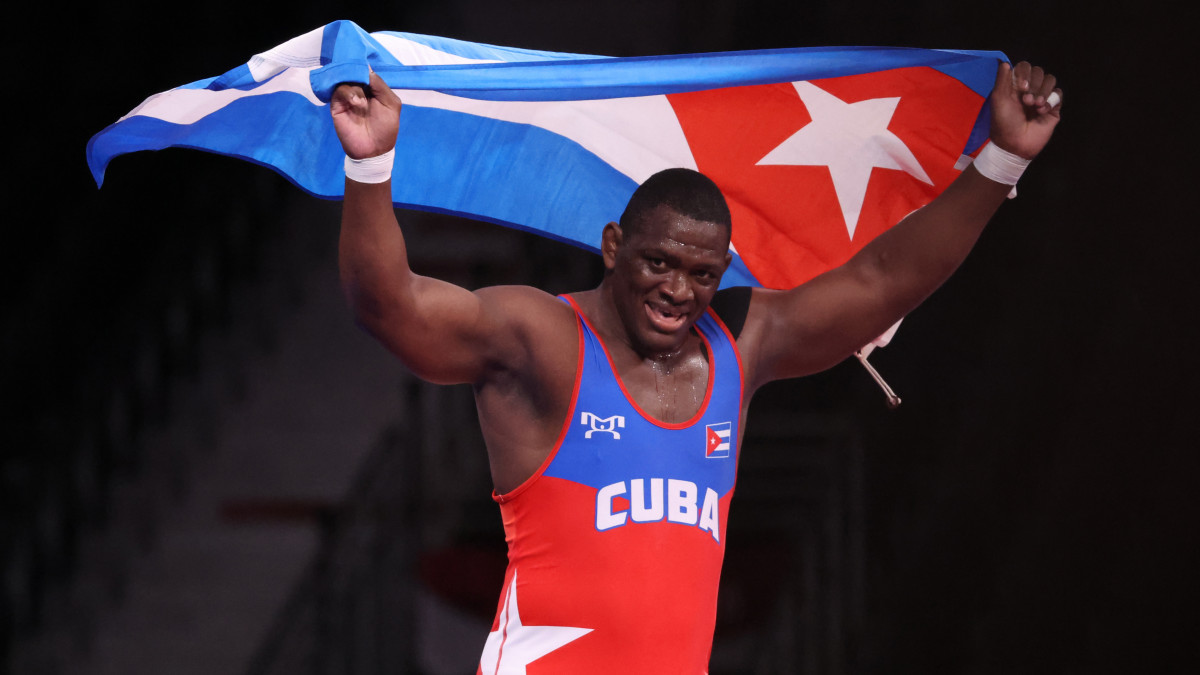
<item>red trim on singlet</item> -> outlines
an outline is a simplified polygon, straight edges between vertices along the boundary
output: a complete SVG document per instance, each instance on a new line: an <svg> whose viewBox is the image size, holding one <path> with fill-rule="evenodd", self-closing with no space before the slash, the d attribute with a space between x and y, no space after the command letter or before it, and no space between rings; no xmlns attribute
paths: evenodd
<svg viewBox="0 0 1200 675"><path fill-rule="evenodd" d="M553 460L561 447L569 430L574 417L574 411L578 400L582 377L584 361L585 343L583 327L580 323L582 315L576 311L576 323L578 331L578 348L575 380L572 389L568 412L564 420L559 434L551 450L535 472L528 478L515 488L502 495L497 494L493 489L492 498L498 503L504 503L511 500L527 489L535 480L541 476Z"/></svg>
<svg viewBox="0 0 1200 675"><path fill-rule="evenodd" d="M726 324L711 307L706 310L726 336L737 361L739 372L738 438L732 440L737 450L735 454L735 463L734 481L729 494L732 495L736 489L738 473L736 468L740 466L741 450L741 442L744 428L745 392L746 375L743 369L742 360L737 342Z"/></svg>
<svg viewBox="0 0 1200 675"><path fill-rule="evenodd" d="M744 387L746 376L739 347L736 340L726 324L711 307L706 308L706 313L714 320L726 336L728 341L731 346L737 360L740 377L739 380L739 412L741 409L741 405L744 401Z"/></svg>
<svg viewBox="0 0 1200 675"><path fill-rule="evenodd" d="M619 373L616 368L602 337L572 298L564 296L575 309L578 315L593 333L601 347L613 373L615 379L627 401L642 417L652 424L665 429L677 430L691 427L701 419L706 411L709 404L715 379L714 354L712 347L702 330L696 329L696 333L700 337L708 355L708 377L705 394L702 402L694 416L690 419L681 423L668 423L660 421L643 410L627 390ZM741 399L739 395L739 404Z"/></svg>

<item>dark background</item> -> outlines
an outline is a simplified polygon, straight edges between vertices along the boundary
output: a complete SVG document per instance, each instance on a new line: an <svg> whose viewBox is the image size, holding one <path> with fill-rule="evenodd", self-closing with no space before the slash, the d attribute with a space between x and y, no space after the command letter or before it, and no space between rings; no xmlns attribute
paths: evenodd
<svg viewBox="0 0 1200 675"><path fill-rule="evenodd" d="M994 49L1047 66L1065 90L1064 120L1054 140L1022 181L1020 197L1004 206L959 274L907 320L894 344L872 358L906 401L890 413L859 370L842 366L815 380L867 430L868 616L862 669L872 672L1167 672L1196 657L1197 467L1193 426L1197 370L1190 316L1196 305L1195 216L1185 207L1194 191L1190 134L1182 124L1191 77L1170 15L1141 4L1044 2L1011 4L861 1L857 2L707 1L654 3L516 2L499 10L483 3L344 3L335 9L316 3L249 11L243 3L209 2L178 17L168 5L94 5L26 26L17 40L21 68L37 75L11 95L7 114L10 171L0 256L6 454L50 444L56 430L37 414L62 395L46 385L83 369L117 337L105 333L112 316L151 311L138 284L162 258L163 234L181 214L220 221L222 195L262 183L265 170L205 154L176 150L118 158L109 168L106 188L97 191L83 159L87 139L153 93L231 69L256 53L334 19L349 18L369 30L404 30L528 48L619 55L838 44Z"/></svg>

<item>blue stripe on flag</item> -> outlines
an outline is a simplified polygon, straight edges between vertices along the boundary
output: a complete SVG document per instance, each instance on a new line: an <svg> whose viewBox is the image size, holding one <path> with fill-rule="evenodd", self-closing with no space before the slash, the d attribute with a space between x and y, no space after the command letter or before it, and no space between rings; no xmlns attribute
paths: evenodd
<svg viewBox="0 0 1200 675"><path fill-rule="evenodd" d="M393 200L401 206L428 206L439 210L476 214L492 221L508 224L522 223L521 228L546 233L597 250L603 224L617 220L637 184L571 140L537 127L432 108L407 106L401 117L400 138L427 138L421 145L398 143L393 185Z"/></svg>
<svg viewBox="0 0 1200 675"><path fill-rule="evenodd" d="M715 88L820 79L917 66L933 68L964 81L970 89L990 91L994 78L996 59L1004 56L998 52L980 52L976 54L930 50L860 47L776 50L665 56L426 66L402 66L392 58L375 60L365 53L353 60L360 64L367 60L391 88L432 90L478 100L514 101L553 101L603 99L697 91ZM365 71L363 80L344 80L323 71L330 69L340 73L343 63L312 71L311 79L314 93L325 102L339 83L350 81L365 84ZM979 72L991 73L981 79Z"/></svg>

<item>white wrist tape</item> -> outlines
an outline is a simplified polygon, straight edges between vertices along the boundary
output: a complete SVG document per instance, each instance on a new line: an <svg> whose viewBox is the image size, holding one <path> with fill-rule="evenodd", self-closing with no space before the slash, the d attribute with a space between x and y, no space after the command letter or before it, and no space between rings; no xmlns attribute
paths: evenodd
<svg viewBox="0 0 1200 675"><path fill-rule="evenodd" d="M997 182L1008 185L1015 186L1023 173L1031 161L999 148L994 142L989 142L980 152L973 163L977 171L985 177Z"/></svg>
<svg viewBox="0 0 1200 675"><path fill-rule="evenodd" d="M389 180L391 177L394 159L394 148L383 154L373 157L356 160L346 156L344 164L346 177L357 182L377 184Z"/></svg>

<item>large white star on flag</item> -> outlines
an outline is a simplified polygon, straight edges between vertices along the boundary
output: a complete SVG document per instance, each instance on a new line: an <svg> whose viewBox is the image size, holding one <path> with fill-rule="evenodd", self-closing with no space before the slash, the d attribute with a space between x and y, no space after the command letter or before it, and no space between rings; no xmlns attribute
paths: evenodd
<svg viewBox="0 0 1200 675"><path fill-rule="evenodd" d="M809 82L795 82L794 85L812 120L761 159L758 165L828 166L849 236L853 239L873 167L902 170L928 184L933 184L911 151L888 127L899 101L899 97L870 99L854 103L847 103Z"/></svg>
<svg viewBox="0 0 1200 675"><path fill-rule="evenodd" d="M551 626L527 626L522 623L519 611L517 593L517 576L515 570L500 614L498 630L489 633L481 658L481 672L485 675L526 675L526 665L592 631L586 628Z"/></svg>

